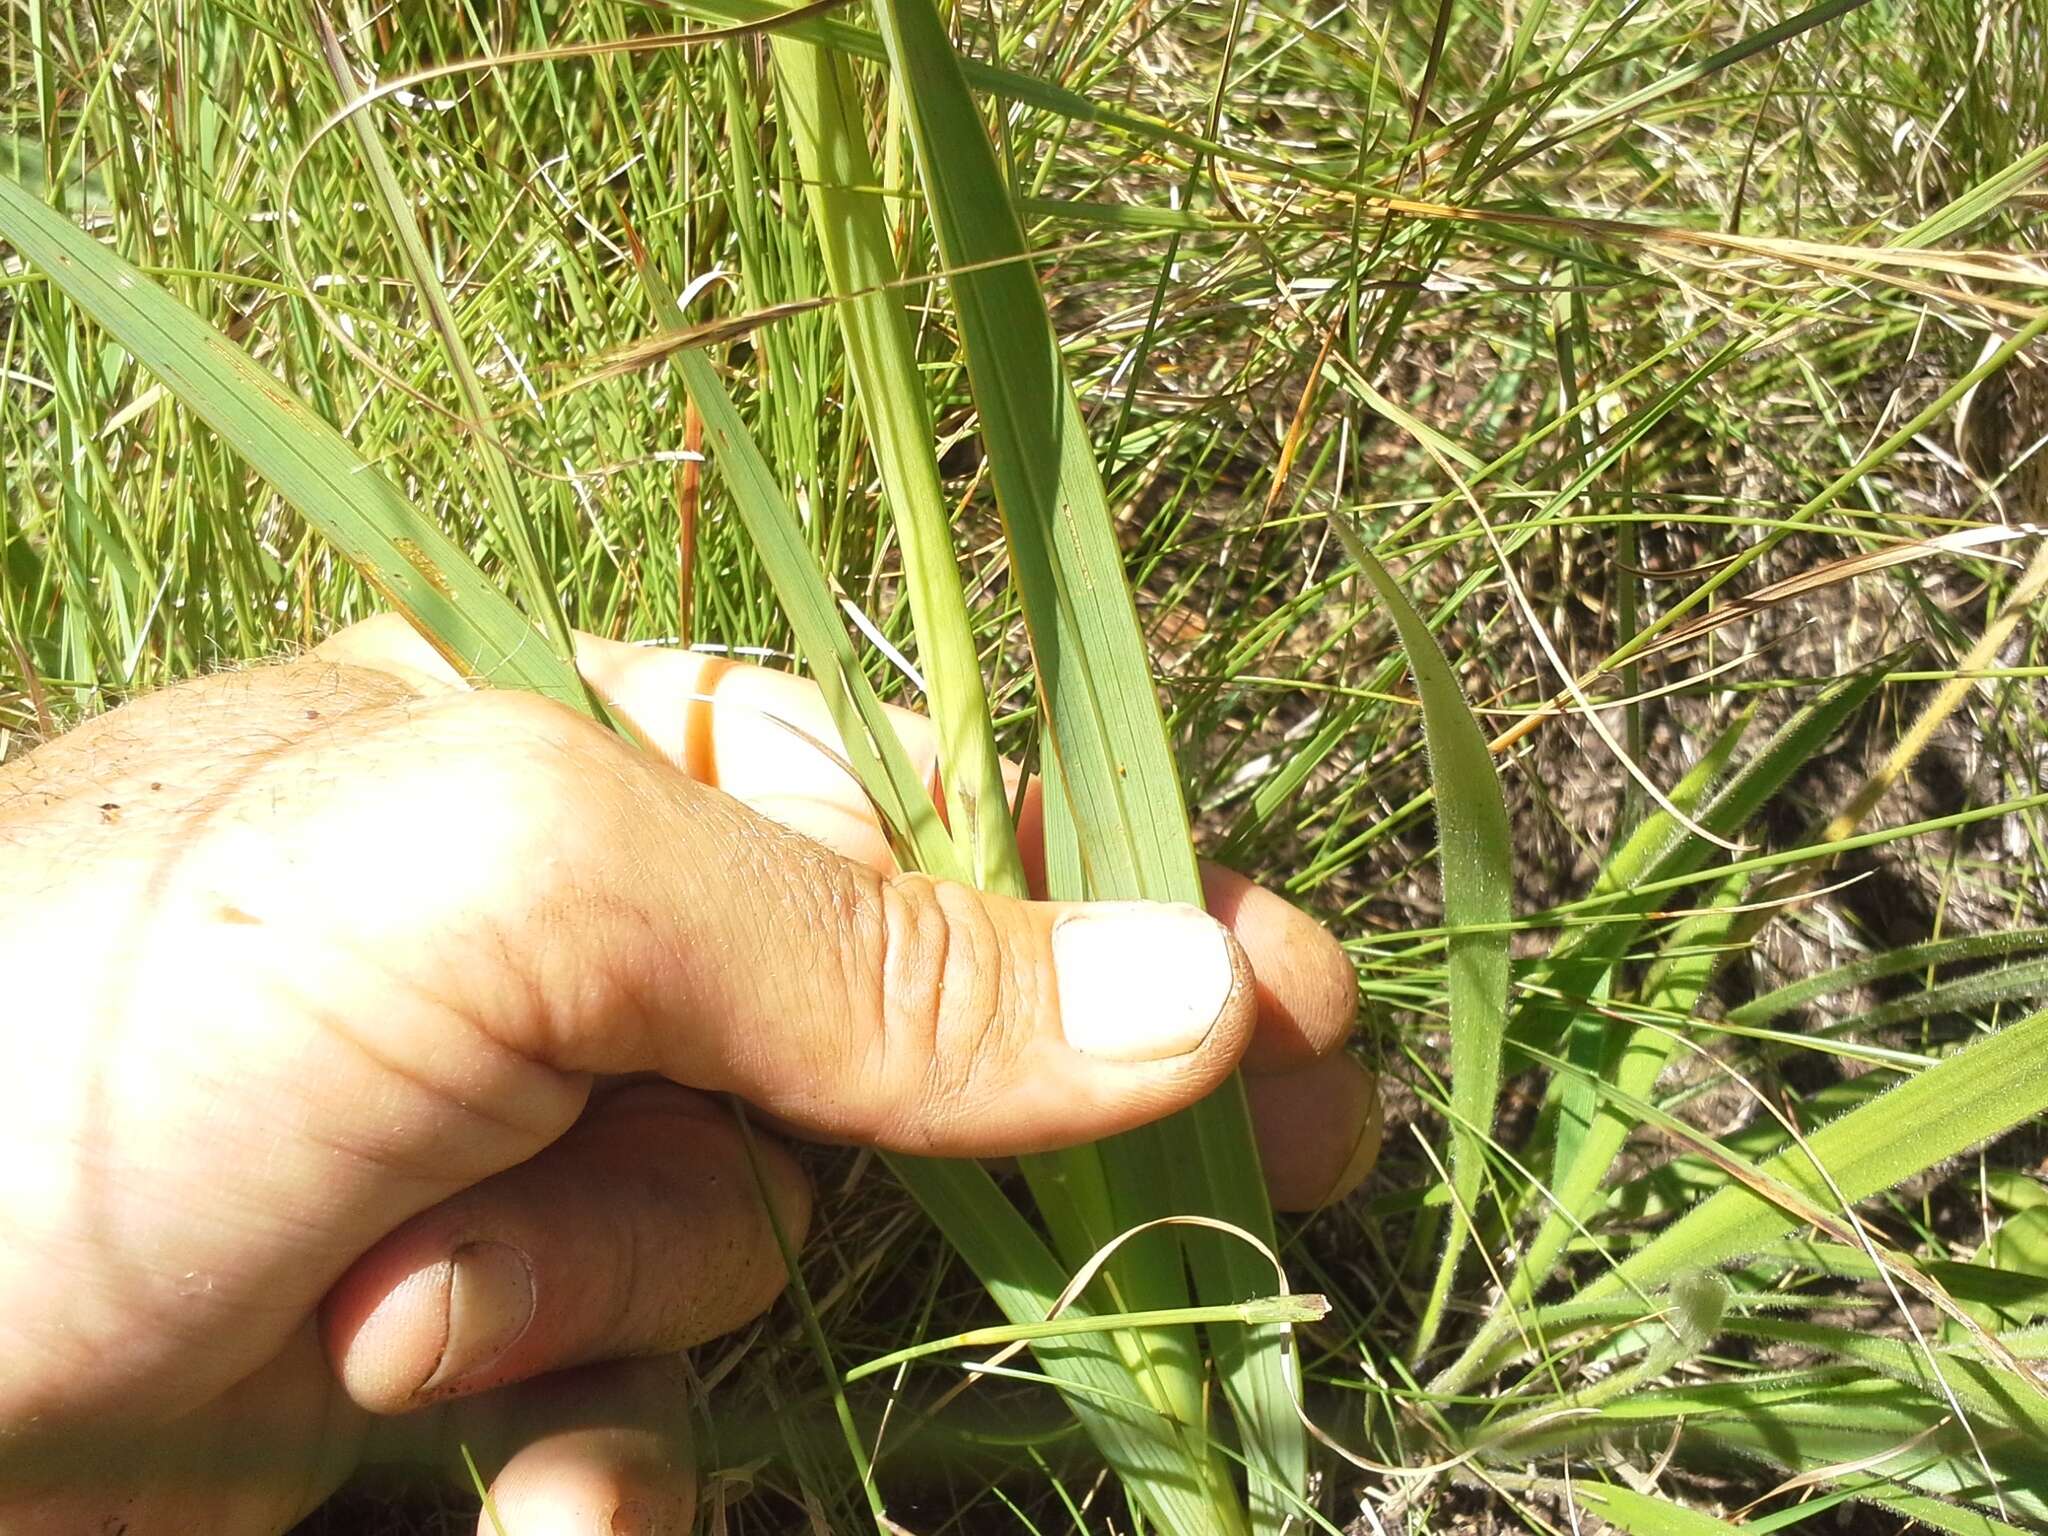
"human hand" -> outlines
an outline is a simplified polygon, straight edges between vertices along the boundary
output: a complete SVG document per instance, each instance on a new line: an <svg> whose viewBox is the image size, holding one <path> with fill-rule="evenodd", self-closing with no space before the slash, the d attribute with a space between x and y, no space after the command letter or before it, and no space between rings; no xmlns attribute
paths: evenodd
<svg viewBox="0 0 2048 1536"><path fill-rule="evenodd" d="M493 1497L518 1533L686 1528L692 1478L669 1368L649 1359L736 1327L770 1303L784 1276L761 1188L792 1240L808 1220L808 1192L788 1156L764 1143L758 1186L734 1121L700 1090L735 1092L799 1131L944 1156L1009 1153L1099 1136L1192 1102L1236 1062L1292 1070L1264 1079L1299 1134L1261 1139L1281 1199L1312 1202L1360 1174L1377 1129L1370 1081L1332 1050L1350 1023L1350 970L1326 936L1273 896L1214 872L1209 894L1242 945L1191 910L1019 904L885 873L886 849L844 773L767 716L830 738L814 694L791 678L688 656L591 643L584 669L665 763L540 700L455 690L407 630L381 621L337 636L320 658L169 689L80 728L0 775L0 950L8 961L12 1071L0 1087L1 1529L278 1531L320 1501L364 1459L464 1441L499 1463Z"/></svg>

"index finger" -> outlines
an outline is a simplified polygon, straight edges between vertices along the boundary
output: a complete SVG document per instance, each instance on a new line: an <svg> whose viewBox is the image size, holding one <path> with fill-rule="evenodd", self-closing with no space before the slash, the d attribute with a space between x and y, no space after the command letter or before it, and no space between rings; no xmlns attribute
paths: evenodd
<svg viewBox="0 0 2048 1536"><path fill-rule="evenodd" d="M794 674L695 650L629 644L577 634L578 668L616 718L647 748L701 783L718 788L870 867L886 872L895 866L870 804L846 766L816 744L841 740L819 688ZM349 626L314 648L317 658L386 672L424 693L463 688L463 678L403 618L392 613ZM923 716L898 706L884 706L920 780L937 787L936 736ZM1006 777L1014 793L1018 773L1006 764Z"/></svg>

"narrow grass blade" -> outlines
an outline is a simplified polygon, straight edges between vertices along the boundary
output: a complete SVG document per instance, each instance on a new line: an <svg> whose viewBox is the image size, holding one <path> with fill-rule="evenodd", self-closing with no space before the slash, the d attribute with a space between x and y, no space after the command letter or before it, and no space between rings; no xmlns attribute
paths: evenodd
<svg viewBox="0 0 2048 1536"><path fill-rule="evenodd" d="M1947 1532L1954 1536L2029 1536L2040 1527L2023 1527L1976 1510L1915 1493L1894 1481L1877 1476L1856 1475L1830 1480L1830 1485L1849 1497L1878 1506L1935 1531ZM1811 1511L1811 1503L1800 1507Z"/></svg>
<svg viewBox="0 0 2048 1536"><path fill-rule="evenodd" d="M1616 119L1627 119L1649 103L1756 54L1777 47L1801 33L1827 23L1865 4L1869 0L1826 0L1748 36L1694 64L1664 74L1647 86L1606 104L1565 131L1525 147L1484 171L1488 178L1502 176L1570 137L1584 137Z"/></svg>
<svg viewBox="0 0 2048 1536"><path fill-rule="evenodd" d="M1602 1517L1609 1524L1631 1536L1723 1536L1729 1532L1746 1529L1744 1525L1728 1522L1658 1497L1639 1493L1619 1485L1578 1483L1572 1488L1572 1496Z"/></svg>
<svg viewBox="0 0 2048 1536"><path fill-rule="evenodd" d="M576 671L478 570L462 550L283 384L121 257L109 251L10 179L0 177L0 234L164 383L171 393L209 425L347 558L462 674L480 683L525 687L589 714L593 708Z"/></svg>
<svg viewBox="0 0 2048 1536"><path fill-rule="evenodd" d="M1636 1123L1620 1098L1643 1099L1651 1093L1679 1045L1679 1036L1669 1028L1632 1028L1596 1018L1592 1025L1604 1038L1598 1079L1620 1091L1616 1097L1602 1098L1597 1083L1575 1080L1561 1114L1583 1114L1579 1132L1568 1144L1560 1135L1560 1159L1550 1181L1551 1204L1506 1289L1505 1307L1525 1306L1545 1283L1568 1242L1600 1201L1600 1187ZM1702 913L1679 924L1668 943L1668 959L1646 985L1640 1004L1652 1016L1687 1017L1719 961L1718 945L1734 921L1728 909L1739 902L1749 877L1735 874L1701 900Z"/></svg>
<svg viewBox="0 0 2048 1536"><path fill-rule="evenodd" d="M754 543L784 613L817 680L857 780L876 807L888 832L907 852L906 862L938 877L958 879L964 873L924 785L895 734L845 632L838 604L798 519L738 415L712 363L700 352L686 349L673 360L702 419L706 441L731 496L731 504Z"/></svg>
<svg viewBox="0 0 2048 1536"><path fill-rule="evenodd" d="M1553 1182L1575 1163L1582 1134L1598 1111L1597 1095L1590 1081L1566 1074L1553 1079L1545 1115L1554 1123L1554 1148L1550 1166ZM1604 863L1593 888L1600 893L1626 890L1681 829L1678 819L1660 807L1642 821ZM1667 795L1673 807L1686 816L1696 816L1705 799L1722 778L1754 715L1745 710L1709 747L1700 760ZM1566 1039L1566 1054L1575 1061L1596 1063L1606 1058L1613 1025L1597 1008L1588 1008L1572 1021ZM1597 978L1591 1002L1604 1003L1611 996L1614 976L1611 970ZM1547 1272L1548 1263L1533 1265L1523 1262L1523 1271Z"/></svg>
<svg viewBox="0 0 2048 1536"><path fill-rule="evenodd" d="M1836 1217L1845 1201L1852 1205L2048 1110L2048 1010L1989 1035L1806 1138L1805 1144L1780 1154L1760 1170L1766 1180L1798 1206ZM1577 1293L1585 1302L1623 1293L1649 1294L1681 1272L1712 1266L1760 1248L1798 1226L1803 1218L1757 1189L1731 1184L1669 1228L1631 1258Z"/></svg>
<svg viewBox="0 0 2048 1536"><path fill-rule="evenodd" d="M1728 1022L1745 1025L1763 1025L1823 998L1890 977L1947 965L2005 958L2017 954L2037 954L2048 950L2048 928L2026 928L1938 940L1891 950L1782 986L1728 1012Z"/></svg>
<svg viewBox="0 0 2048 1536"><path fill-rule="evenodd" d="M1806 1482L1849 1486L1859 1499L1890 1505L1892 1492L1919 1497L1932 1507L1939 1498L1995 1508L2001 1500L2020 1529L2041 1530L2048 1521L2048 1464L2025 1441L2006 1441L1991 1457L2000 1480L1995 1489L1971 1455L1964 1432L1953 1423L1928 1434L1943 1416L1932 1400L1886 1381L1851 1379L1825 1397L1749 1416L1721 1415L1698 1433L1703 1445L1721 1447L1789 1471ZM1893 1396L1846 1402L1848 1390L1873 1384L1893 1390ZM1974 1529L2012 1530L2012 1523Z"/></svg>
<svg viewBox="0 0 2048 1536"><path fill-rule="evenodd" d="M1167 741L1102 484L1007 186L943 25L929 0L881 0L875 11L905 108L940 256L949 271L985 444L1038 673L1045 757L1055 764L1073 820L1084 886L1053 895L1202 900L1176 767ZM1234 1085L1173 1120L1121 1140L1109 1166L1121 1216L1149 1216L1178 1207L1228 1220L1270 1243L1272 1222L1240 1088ZM1292 1407L1291 1345L1280 1333L1225 1326L1209 1332L1249 1466L1255 1517L1264 1529L1286 1523L1306 1476L1306 1442ZM1184 1241L1204 1303L1244 1300L1268 1284L1255 1254L1219 1236L1202 1235ZM1174 1369L1158 1376L1178 1415L1200 1414L1200 1382ZM1151 1267L1158 1305L1182 1290L1171 1254ZM1117 1177L1133 1164L1170 1170L1172 1188ZM1237 1518L1220 1503L1196 1529L1221 1530ZM1217 1479L1212 1459L1197 1472L1203 1482Z"/></svg>
<svg viewBox="0 0 2048 1536"><path fill-rule="evenodd" d="M1815 1486L1833 1487L1838 1497L1904 1508L1909 1499L1925 1510L1932 1528L2002 1534L2022 1528L1982 1513L1996 1507L2038 1529L2048 1507L2042 1496L2048 1465L2038 1454L2038 1439L1982 1426L1995 1486L1971 1446L1971 1436L1936 1396L1858 1365L1824 1367L1648 1390L1606 1404L1599 1419L1557 1425L1516 1443L1519 1455L1539 1457L1566 1447L1607 1447L1634 1427L1643 1444L1662 1446L1680 1432L1695 1452L1731 1452L1793 1475L1777 1486L1778 1500L1799 1500L1743 1527L1761 1531L1787 1528L1829 1501L1811 1496Z"/></svg>
<svg viewBox="0 0 2048 1536"><path fill-rule="evenodd" d="M2048 1273L2025 1273L1974 1262L1923 1260L1922 1265L1931 1279L1959 1303L2003 1314L2017 1324L2048 1317ZM1876 1263L1864 1249L1830 1242L1789 1239L1749 1260L1745 1268L1766 1285L1791 1272L1812 1272L1870 1284L1881 1279Z"/></svg>
<svg viewBox="0 0 2048 1536"><path fill-rule="evenodd" d="M1067 1404L1125 1481L1137 1506L1165 1531L1224 1532L1237 1528L1228 1505L1218 1509L1198 1442L1190 1441L1188 1429L1163 1416L1142 1393L1111 1334L1064 1333L1035 1343L1033 1352L1046 1373L1061 1385ZM1041 1324L1068 1276L1034 1230L978 1163L892 1157L889 1165L934 1220L1012 1324ZM1086 1318L1089 1309L1077 1303L1061 1316Z"/></svg>
<svg viewBox="0 0 2048 1536"><path fill-rule="evenodd" d="M573 654L574 641L554 584L544 568L535 535L486 396L435 265L415 219L412 205L392 166L379 131L375 106L364 106L348 118L386 223L395 237L416 293L440 338L467 414L467 426L482 447L475 461L488 490L487 505L493 523L510 553L522 596L562 654ZM322 4L311 6L311 17L324 59L345 107L360 100L361 92L340 40ZM280 227L288 242L291 228L289 219Z"/></svg>
<svg viewBox="0 0 2048 1536"><path fill-rule="evenodd" d="M1640 893L1602 904L1602 922L1569 932L1529 977L1532 1002L1517 1012L1510 1039L1547 1047L1559 1037L1598 982L1634 944L1663 884L1704 868L1714 849L1666 815L1658 812L1628 841L1628 865L1598 882L1588 900L1603 900L1624 891ZM1735 776L1717 789L1696 820L1725 838L1741 828L1835 733L1883 680L1883 668L1873 667L1835 683L1783 725Z"/></svg>
<svg viewBox="0 0 2048 1536"><path fill-rule="evenodd" d="M1867 1010L1848 1022L1859 1035L1890 1029L1905 1023L1953 1015L1982 1014L2002 1004L2037 998L2048 992L2048 957L1988 970L1928 988Z"/></svg>
<svg viewBox="0 0 2048 1536"><path fill-rule="evenodd" d="M1200 886L1181 795L1107 506L1008 189L945 32L929 0L886 0L877 10L899 86L904 93L939 250L949 270L991 471L1011 548L1048 714L1048 754L1057 756L1076 819L1093 894L1199 901Z"/></svg>
<svg viewBox="0 0 2048 1536"><path fill-rule="evenodd" d="M1342 186L1342 179L1234 144L1228 145L1127 109L1107 106L1033 74L973 60L956 58L955 67L974 88L1006 101L1055 113L1071 120L1113 127L1148 143L1173 146L1272 171L1303 175L1311 180ZM777 28L778 34L851 56L879 60L890 57L886 24L879 38L875 30L826 15L806 16ZM738 26L772 21L785 7L773 0L675 0L679 10L719 25Z"/></svg>
<svg viewBox="0 0 2048 1536"><path fill-rule="evenodd" d="M1410 1354L1415 1359L1428 1351L1442 1320L1481 1191L1485 1145L1491 1129L1499 1089L1508 982L1507 923L1511 916L1511 841L1501 787L1485 740L1435 639L1404 593L1345 518L1333 514L1330 522L1344 548L1388 608L1421 697L1437 814L1445 925L1455 930L1448 946L1452 1092L1452 1228Z"/></svg>
<svg viewBox="0 0 2048 1536"><path fill-rule="evenodd" d="M1603 1047L1600 1072L1558 1085L1556 1114L1577 1113L1581 1124L1567 1147L1562 1131L1550 1182L1550 1203L1508 1285L1508 1300L1432 1385L1442 1391L1463 1390L1514 1329L1516 1311L1534 1299L1569 1242L1598 1203L1598 1191L1635 1122L1621 1103L1647 1094L1678 1043L1670 1031L1636 1029ZM1510 1038L1530 1050L1561 1036L1636 943L1656 898L1643 894L1607 908L1607 920L1564 937L1530 977L1531 1002L1516 1019ZM1875 669L1838 683L1782 725L1736 773L1707 793L1695 819L1724 837L1738 832L1801 765L1812 757L1877 685L1883 674ZM1704 866L1713 848L1661 810L1631 836L1595 885L1594 896L1638 888ZM1711 916L1691 923L1685 942L1708 936ZM1695 961L1680 983L1701 985ZM1746 878L1737 871L1722 880L1739 884ZM1620 1095L1602 1097L1602 1080Z"/></svg>
<svg viewBox="0 0 2048 1536"><path fill-rule="evenodd" d="M1682 825L1668 811L1652 810L1603 863L1592 889L1597 893L1625 890L1643 878L1686 837ZM1708 747L1697 764L1670 791L1668 799L1688 816L1699 817L1709 794L1719 790L1754 719L1754 708L1745 709Z"/></svg>
<svg viewBox="0 0 2048 1536"><path fill-rule="evenodd" d="M949 878L962 878L958 854L894 735L846 637L825 573L708 360L696 351L684 351L674 360L702 417L713 464L723 478L841 732L851 767L885 820L900 829L904 863ZM1069 1389L1068 1400L1119 1472L1130 1480L1139 1505L1172 1530L1230 1529L1227 1504L1218 1525L1217 1498L1229 1496L1202 1444L1199 1414L1164 1412L1149 1374L1136 1369L1128 1356L1129 1337L1171 1336L1172 1330L1156 1327L1114 1335L1065 1337L1043 1343L1035 1351L1047 1372ZM986 1173L973 1164L895 1157L889 1163L1015 1324L1042 1322L1065 1283L1065 1271Z"/></svg>
<svg viewBox="0 0 2048 1536"><path fill-rule="evenodd" d="M1616 1436L1640 1435L1643 1445L1663 1445L1681 1431L1697 1452L1723 1447L1795 1475L1777 1490L1786 1498L1824 1484L1856 1499L1890 1503L1890 1494L1939 1495L2003 1511L2038 1528L2048 1508L2041 1491L2048 1483L2037 1437L2001 1430L1987 1419L1979 1428L1996 1486L1942 1397L1858 1365L1828 1366L1652 1389L1628 1395L1604 1407L1600 1420L1558 1425L1516 1443L1519 1454L1539 1457L1567 1446L1610 1446ZM1933 1520L1934 1528L2005 1532L2016 1527L1991 1519L1957 1526ZM1754 1519L1754 1530L1782 1529L1799 1504L1775 1514ZM1963 1505L1942 1506L1961 1518Z"/></svg>
<svg viewBox="0 0 2048 1536"><path fill-rule="evenodd" d="M842 57L804 44L777 39L773 46L785 104L854 385L903 549L908 594L940 749L942 780L957 856L978 886L1012 895L1027 895L958 566L909 319L894 280L897 269L851 71ZM1085 1146L1019 1160L1063 1262L1076 1269L1126 1229L1102 1148ZM1197 1370L1193 1332L1183 1325L1130 1326L1110 1341L1130 1373L1132 1390L1155 1398L1182 1422L1193 1423L1199 1405L1171 1383L1193 1379ZM1179 1307L1185 1289L1160 1281L1178 1267L1173 1235L1160 1232L1118 1249L1101 1276L1113 1306ZM1122 1167L1118 1182L1131 1181L1132 1169ZM1130 1459L1111 1449L1113 1465Z"/></svg>
<svg viewBox="0 0 2048 1536"><path fill-rule="evenodd" d="M1931 1393L1947 1391L1972 1419L2021 1432L2038 1443L2048 1442L2048 1394L2041 1383L1982 1357L1966 1346L1926 1351L1903 1340L1860 1331L1788 1319L1759 1317L1729 1323L1727 1333L1764 1344L1793 1345L1833 1355Z"/></svg>
<svg viewBox="0 0 2048 1536"><path fill-rule="evenodd" d="M893 253L851 69L840 55L776 36L771 42L789 125L846 348L848 370L903 550L905 578L935 733L949 824L962 861L977 887L1018 896L1028 894L1006 805L1006 791L936 458L935 435Z"/></svg>
<svg viewBox="0 0 2048 1536"><path fill-rule="evenodd" d="M1096 1317L1071 1317L1065 1314L1049 1321L981 1328L918 1343L868 1361L844 1374L848 1383L889 1372L900 1365L960 1350L981 1350L1119 1330L1177 1324L1234 1321L1242 1323L1310 1323L1322 1320L1330 1311L1326 1298L1288 1294L1217 1307L1189 1307L1170 1314L1112 1314Z"/></svg>

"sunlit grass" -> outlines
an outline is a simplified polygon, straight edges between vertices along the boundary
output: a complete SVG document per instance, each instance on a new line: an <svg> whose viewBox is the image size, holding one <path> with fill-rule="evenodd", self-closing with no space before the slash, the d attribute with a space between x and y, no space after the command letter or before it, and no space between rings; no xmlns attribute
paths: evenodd
<svg viewBox="0 0 2048 1536"><path fill-rule="evenodd" d="M1998 255L2041 246L2048 24L2028 6L1878 5L1746 14L1682 4L1339 11L1111 4L960 9L955 30L1045 294L1161 682L1167 744L1201 843L1329 916L1360 962L1369 1054L1398 1087L1386 1169L1356 1201L1280 1235L1294 1290L1328 1293L1336 1313L1299 1333L1311 1415L1368 1467L1323 1457L1319 1509L1433 1529L1476 1510L1568 1530L1577 1511L1644 1533L1828 1521L1839 1499L1875 1501L1937 1528L1994 1532L2044 1520L2036 1361L2048 1305L2038 1183L1969 1141L2032 1113L2043 905L2040 642L2025 612L2026 541L1853 570L1834 563L1965 528L2041 518L2042 273ZM788 35L444 76L378 103L377 125L463 346L453 361L352 129L316 134L339 99L305 19L206 3L90 16L30 4L11 23L0 167L92 228L289 389L528 608L627 639L694 638L820 668L818 623L840 625L848 690L936 707L986 788L989 741L1029 758L1043 726L1025 629L1031 595L995 514L1003 478L958 269L886 64L892 7L815 14ZM377 606L306 498L223 423L217 437L66 302L21 239L0 286L0 426L11 500L0 534L1 728L20 732L166 679L300 644ZM993 1323L996 1313L885 1176L864 1162L833 1166L806 1287L841 1366ZM792 1496L853 1529L871 1509L802 1333L785 1317L700 1364L723 1384L702 1432L711 1476L749 1468L733 1529L783 1529ZM1422 709L1390 614L1329 530L1333 512L1356 525L1437 637L1507 790L1516 896L1507 921L1449 926ZM806 641L715 461L689 566L677 561L686 401L677 364L615 365L677 322L661 294L711 276L684 321L792 307L725 344L719 378L824 592ZM1049 1389L1008 1384L1027 1414L997 1455L968 1443L991 1378L875 1459L877 1488L930 1501L923 1452L943 1444L945 1519L1098 1529L1114 1518ZM762 19L768 4L590 2L545 19L412 4L341 26L352 59L382 77L469 57ZM1510 946L1501 1117L1468 1123L1490 1094L1449 1076L1450 951L1488 934ZM840 187L801 142L786 59L808 39L850 49L834 72L865 140ZM1975 681L1887 796L1842 830L1865 777L1966 661ZM1538 623L1623 750L1735 855L1691 836L1630 783L1531 632ZM955 1375L928 1359L851 1392L864 1425L909 1420ZM861 354L824 298L837 290L902 326ZM507 486L462 415L489 414L531 549L499 514ZM959 856L1000 885L1006 862L951 807ZM929 698L845 619L847 603L933 680ZM936 615L941 518L963 581L964 612ZM1784 1212L1795 1237L1728 1239L1727 1212ZM857 262L817 238L851 207L870 210ZM1472 1238L1447 1266L1455 1186ZM2018 378L2014 410L1979 389Z"/></svg>

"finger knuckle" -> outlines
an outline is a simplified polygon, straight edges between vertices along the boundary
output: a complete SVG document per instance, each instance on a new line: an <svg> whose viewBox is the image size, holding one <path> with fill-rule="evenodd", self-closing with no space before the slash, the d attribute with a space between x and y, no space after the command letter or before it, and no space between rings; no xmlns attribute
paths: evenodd
<svg viewBox="0 0 2048 1536"><path fill-rule="evenodd" d="M531 781L545 788L588 776L592 762L602 761L619 743L594 721L551 699L523 691L493 690L464 695L459 706L448 710L456 728L475 739L514 781Z"/></svg>
<svg viewBox="0 0 2048 1536"><path fill-rule="evenodd" d="M496 863L532 855L537 839L560 850L565 808L601 808L608 782L622 778L624 746L596 723L551 700L530 694L501 691L466 695L450 704L431 728L447 754L426 754L444 765L435 774L438 803L450 835L477 843L472 855Z"/></svg>
<svg viewBox="0 0 2048 1536"><path fill-rule="evenodd" d="M1015 1051L1017 985L987 902L969 888L916 875L902 875L881 883L876 904L882 962L876 981L883 1074L890 1087L884 1106L899 1129L917 1125L920 1136L934 1136L949 1115L969 1114L977 1094Z"/></svg>

